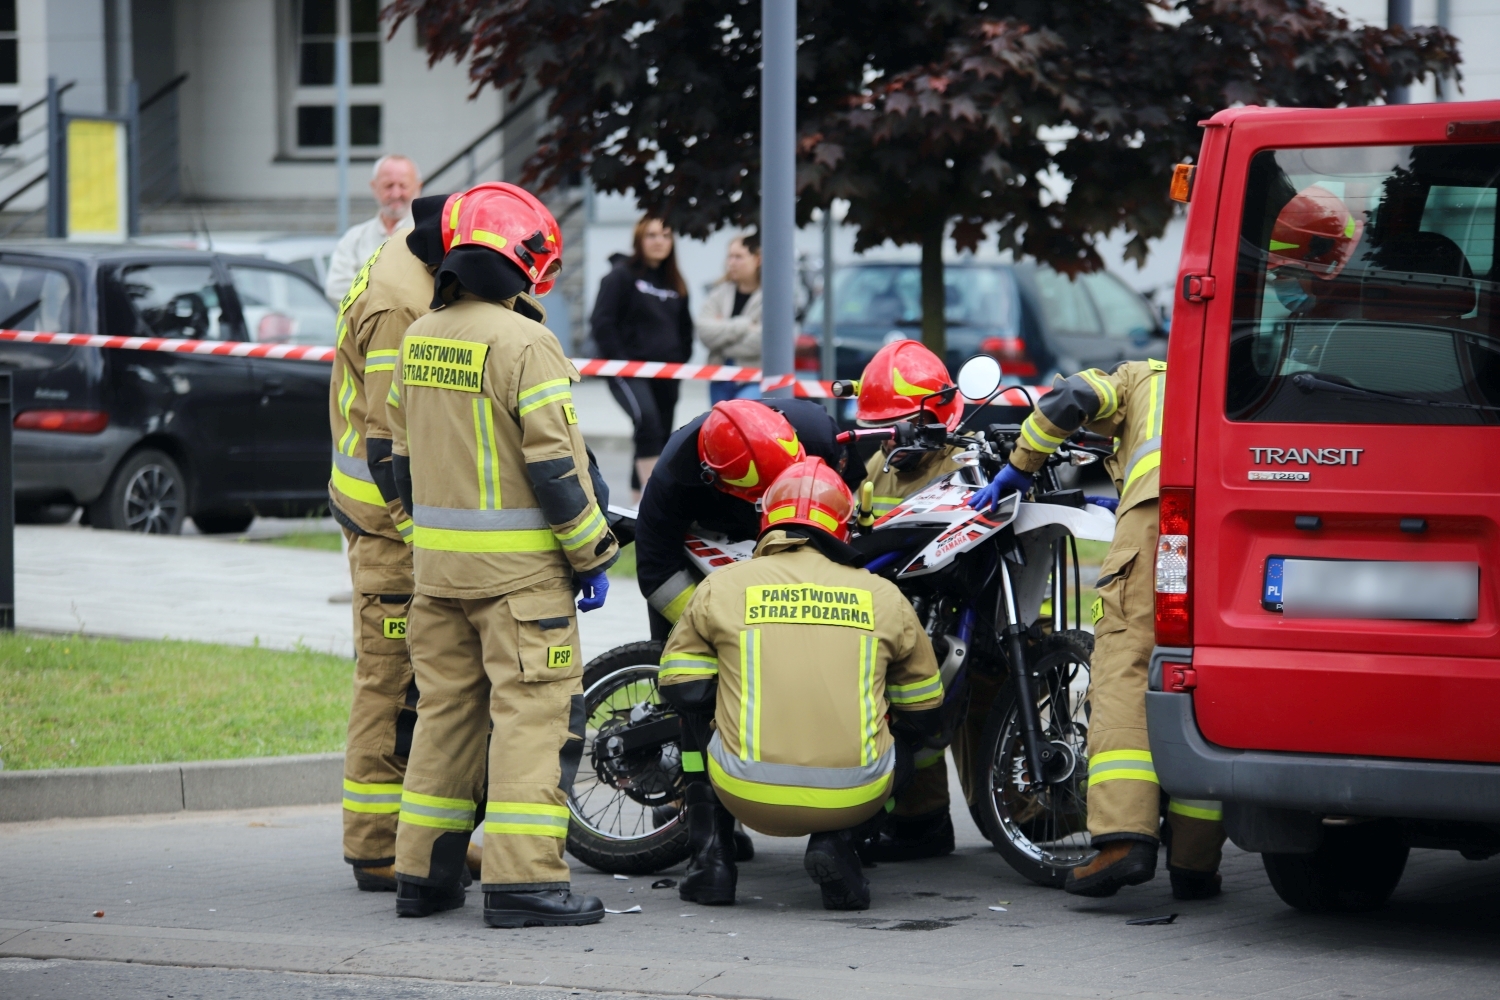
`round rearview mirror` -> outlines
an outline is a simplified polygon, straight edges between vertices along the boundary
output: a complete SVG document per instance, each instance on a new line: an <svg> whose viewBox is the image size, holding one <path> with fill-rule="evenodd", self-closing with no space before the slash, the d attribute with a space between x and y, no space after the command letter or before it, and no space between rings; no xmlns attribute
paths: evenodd
<svg viewBox="0 0 1500 1000"><path fill-rule="evenodd" d="M981 401L987 398L999 388L1002 380L1002 370L998 361L987 355L977 355L965 361L959 371L957 381L960 394L973 401Z"/></svg>

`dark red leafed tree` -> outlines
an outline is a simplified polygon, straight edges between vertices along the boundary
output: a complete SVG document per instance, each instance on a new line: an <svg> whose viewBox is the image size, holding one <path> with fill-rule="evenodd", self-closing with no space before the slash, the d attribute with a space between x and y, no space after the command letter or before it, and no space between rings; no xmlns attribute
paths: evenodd
<svg viewBox="0 0 1500 1000"><path fill-rule="evenodd" d="M1368 104L1429 74L1456 75L1457 42L1439 28L1357 28L1316 0L800 0L798 73L799 221L835 198L848 199L860 249L888 240L922 246L924 341L941 354L944 344L942 250L945 233L966 249L987 238L1070 273L1098 268L1097 238L1121 227L1133 237L1126 252L1139 260L1172 216L1165 185L1172 165L1199 148L1199 121L1231 103L1328 106ZM639 203L683 233L700 236L724 225L753 225L759 217L759 4L741 0L395 0L385 9L392 28L412 18L431 58L466 61L477 91L490 85L517 97L526 86L545 90L551 119L522 181L545 189L583 171L599 191L633 192Z"/></svg>

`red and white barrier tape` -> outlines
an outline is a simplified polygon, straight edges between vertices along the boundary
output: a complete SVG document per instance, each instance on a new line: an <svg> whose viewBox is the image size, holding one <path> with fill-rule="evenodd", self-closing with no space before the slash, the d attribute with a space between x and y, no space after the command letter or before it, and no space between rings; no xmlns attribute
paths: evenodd
<svg viewBox="0 0 1500 1000"><path fill-rule="evenodd" d="M202 355L332 362L337 354L334 347L164 338L128 337L9 330L0 330L0 340L61 346L105 348ZM760 382L763 393L791 387L798 398L832 398L831 382L799 379L794 375L764 376L759 368L701 364L576 358L570 360L585 376L724 381L740 383ZM1009 388L993 402L1004 405L1030 406L1038 396L1050 390L1046 386Z"/></svg>

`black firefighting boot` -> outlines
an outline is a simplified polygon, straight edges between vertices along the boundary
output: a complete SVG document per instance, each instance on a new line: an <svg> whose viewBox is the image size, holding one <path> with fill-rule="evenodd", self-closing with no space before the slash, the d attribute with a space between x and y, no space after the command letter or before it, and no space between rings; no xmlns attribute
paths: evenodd
<svg viewBox="0 0 1500 1000"><path fill-rule="evenodd" d="M738 872L735 863L734 817L719 804L712 786L702 781L689 783L685 791L685 807L692 853L688 862L687 873L679 885L680 899L704 905L733 905Z"/></svg>
<svg viewBox="0 0 1500 1000"><path fill-rule="evenodd" d="M804 858L804 868L815 883L819 884L825 909L834 910L866 910L870 904L870 889L868 880L862 875L862 864L853 846L853 837L850 830L812 834Z"/></svg>
<svg viewBox="0 0 1500 1000"><path fill-rule="evenodd" d="M1222 877L1218 872L1203 872L1173 867L1169 863L1168 870L1173 896L1176 900L1199 900L1213 898L1221 893Z"/></svg>
<svg viewBox="0 0 1500 1000"><path fill-rule="evenodd" d="M954 829L947 806L939 810L912 817L886 816L874 836L859 843L858 850L859 856L867 865L885 862L901 862L949 855L955 850Z"/></svg>
<svg viewBox="0 0 1500 1000"><path fill-rule="evenodd" d="M430 885L413 882L398 873L396 877L397 888L396 909L399 917L425 917L434 913L462 907L465 901L465 889L458 882L442 885Z"/></svg>
<svg viewBox="0 0 1500 1000"><path fill-rule="evenodd" d="M1110 840L1099 846L1099 854L1086 865L1070 870L1063 885L1066 892L1077 895L1092 897L1105 897L1114 895L1122 887L1141 884L1155 877L1158 848L1156 840Z"/></svg>
<svg viewBox="0 0 1500 1000"><path fill-rule="evenodd" d="M470 842L466 849L465 864L466 886L482 878L483 849L481 845Z"/></svg>
<svg viewBox="0 0 1500 1000"><path fill-rule="evenodd" d="M750 861L755 857L755 849L753 841L747 833L737 824L733 832L734 849L734 860L738 863Z"/></svg>
<svg viewBox="0 0 1500 1000"><path fill-rule="evenodd" d="M493 928L516 928L536 926L567 926L591 924L602 920L605 914L603 903L598 897L571 893L567 888L535 891L490 891L485 893L484 922Z"/></svg>

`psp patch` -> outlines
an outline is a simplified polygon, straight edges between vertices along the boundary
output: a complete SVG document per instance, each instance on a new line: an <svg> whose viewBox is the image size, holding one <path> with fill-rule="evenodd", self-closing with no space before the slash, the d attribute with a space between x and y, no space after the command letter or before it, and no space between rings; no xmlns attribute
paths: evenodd
<svg viewBox="0 0 1500 1000"><path fill-rule="evenodd" d="M418 336L408 336L402 344L402 381L409 386L421 386L477 393L481 391L484 366L489 345L459 340Z"/></svg>
<svg viewBox="0 0 1500 1000"><path fill-rule="evenodd" d="M1096 626L1102 618L1104 613L1102 598L1096 598L1092 603L1090 607L1091 623Z"/></svg>
<svg viewBox="0 0 1500 1000"><path fill-rule="evenodd" d="M574 648L571 644L562 646L549 646L547 656L547 668L552 669L565 669L572 666L574 653Z"/></svg>
<svg viewBox="0 0 1500 1000"><path fill-rule="evenodd" d="M822 586L810 583L786 585L754 585L746 589L745 625L778 623L835 625L872 631L875 627L872 592L864 589Z"/></svg>
<svg viewBox="0 0 1500 1000"><path fill-rule="evenodd" d="M578 420L575 407L572 403L564 403L562 406L565 419L567 424L577 424Z"/></svg>
<svg viewBox="0 0 1500 1000"><path fill-rule="evenodd" d="M383 638L394 640L402 640L406 639L407 617L388 617L383 619Z"/></svg>

